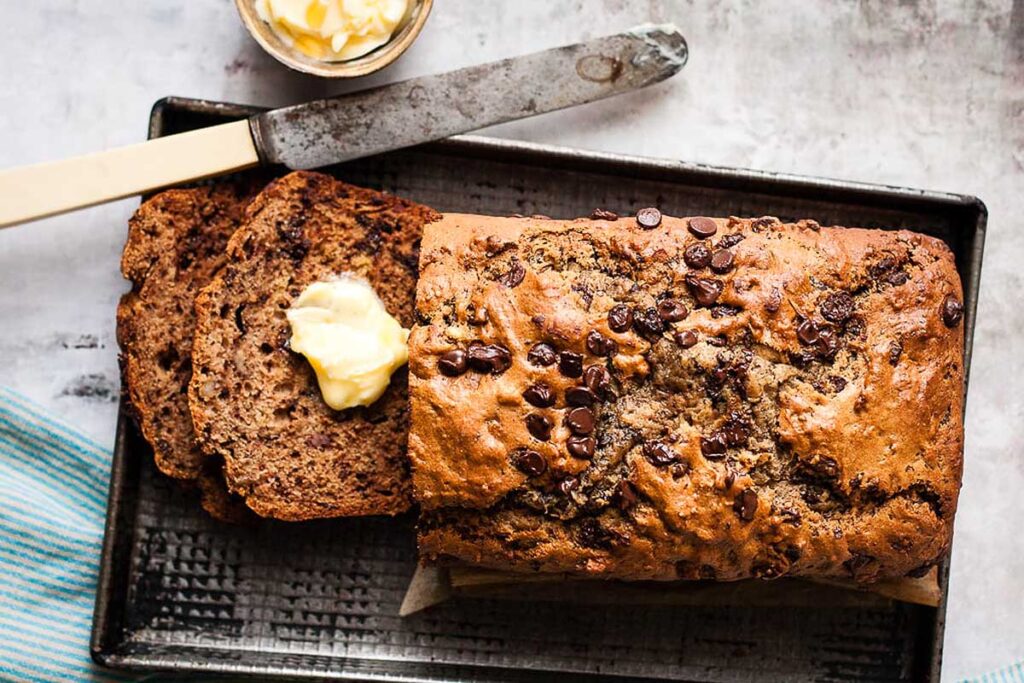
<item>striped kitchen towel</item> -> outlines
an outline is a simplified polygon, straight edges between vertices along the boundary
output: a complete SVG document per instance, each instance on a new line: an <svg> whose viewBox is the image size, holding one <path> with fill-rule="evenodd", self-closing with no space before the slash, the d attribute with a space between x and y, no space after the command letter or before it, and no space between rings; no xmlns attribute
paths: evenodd
<svg viewBox="0 0 1024 683"><path fill-rule="evenodd" d="M975 677L964 680L964 683L1024 683L1024 660L1015 664L979 677Z"/></svg>
<svg viewBox="0 0 1024 683"><path fill-rule="evenodd" d="M0 681L123 681L135 679L95 667L89 656L89 641L109 479L110 451L87 439L18 394L0 386Z"/></svg>

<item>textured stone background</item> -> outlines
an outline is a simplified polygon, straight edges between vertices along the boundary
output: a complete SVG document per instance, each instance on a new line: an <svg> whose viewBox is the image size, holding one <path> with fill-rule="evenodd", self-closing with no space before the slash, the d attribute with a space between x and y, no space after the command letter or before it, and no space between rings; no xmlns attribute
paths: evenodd
<svg viewBox="0 0 1024 683"><path fill-rule="evenodd" d="M647 92L495 129L490 134L610 151L970 193L980 196L991 210L969 400L965 480L958 519L946 642L946 681L980 673L1024 657L1024 555L1019 538L1024 522L1024 364L1021 359L1024 219L1024 1L962 2L930 0L711 0L707 2L602 0L440 0L419 42L399 63L370 80L380 82L449 69L615 31L645 21L672 21L681 26L692 48L691 62L680 76ZM243 32L229 0L147 1L0 0L4 20L0 25L0 167L55 158L143 140L149 106L159 97L172 94L264 104L290 103L338 91L339 87L292 74L262 54ZM131 200L0 233L0 380L56 411L104 444L112 443L118 384L113 307L124 288L117 266Z"/></svg>

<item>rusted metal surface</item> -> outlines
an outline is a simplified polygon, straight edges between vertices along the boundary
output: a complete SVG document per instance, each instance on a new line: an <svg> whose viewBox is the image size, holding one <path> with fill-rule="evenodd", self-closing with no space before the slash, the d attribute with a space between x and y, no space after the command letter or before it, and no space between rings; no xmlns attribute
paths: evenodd
<svg viewBox="0 0 1024 683"><path fill-rule="evenodd" d="M660 82L681 70L689 56L684 38L673 25L651 25L581 43L471 67L444 74L422 77L336 98L299 105L261 114L251 121L253 135L263 160L296 169L309 169L363 157L609 97Z"/></svg>
<svg viewBox="0 0 1024 683"><path fill-rule="evenodd" d="M907 605L804 608L659 608L478 600L455 601L403 620L396 613L415 564L413 518L338 520L296 525L268 523L257 528L229 528L205 518L194 499L155 473L149 451L122 412L119 424L92 650L99 662L124 669L278 675L299 678L431 681L513 681L574 680L825 681L865 680L914 681L939 679L944 610ZM954 251L965 291L965 330L969 365L985 226L985 207L973 197L576 151L523 143L465 137L360 160L329 169L344 180L384 189L445 210L580 217L599 207L627 214L653 204L673 215L775 215L784 219L811 217L823 223L918 230L944 239ZM250 108L173 99L154 108L153 136L251 115ZM946 564L939 575L945 595Z"/></svg>

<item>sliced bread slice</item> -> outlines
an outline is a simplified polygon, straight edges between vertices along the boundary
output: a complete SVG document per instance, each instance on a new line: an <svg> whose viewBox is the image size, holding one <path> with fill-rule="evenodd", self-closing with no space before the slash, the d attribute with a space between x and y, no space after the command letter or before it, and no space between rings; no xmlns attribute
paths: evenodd
<svg viewBox="0 0 1024 683"><path fill-rule="evenodd" d="M195 296L224 264L226 243L239 224L252 193L239 184L220 184L211 186L164 191L143 203L130 220L121 263L122 274L132 282L132 289L121 298L117 313L117 333L124 386L142 435L151 444L158 469L170 477L195 481L203 470L204 458L195 442L186 394L191 374L191 354Z"/></svg>
<svg viewBox="0 0 1024 683"><path fill-rule="evenodd" d="M411 498L406 446L409 416L406 368L396 371L385 394L370 407L334 411L323 402L314 373L305 359L289 350L290 329L285 312L308 284L350 272L369 280L389 312L408 328L413 322L419 246L423 225L440 217L431 209L372 190L355 187L318 173L296 172L269 184L250 204L245 222L228 242L229 263L196 300L197 319L189 400L197 438L206 453L224 458L227 486L261 516L288 520L399 513L409 508Z"/></svg>

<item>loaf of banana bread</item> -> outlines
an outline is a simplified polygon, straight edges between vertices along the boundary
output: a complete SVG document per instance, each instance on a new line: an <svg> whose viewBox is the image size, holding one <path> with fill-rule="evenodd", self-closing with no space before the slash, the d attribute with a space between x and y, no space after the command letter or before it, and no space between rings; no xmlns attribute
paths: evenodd
<svg viewBox="0 0 1024 683"><path fill-rule="evenodd" d="M497 218L451 214L425 228L417 293L417 322L410 340L413 491L422 509L418 541L425 561L457 560L487 567L633 579L732 579L782 576L849 577L865 582L927 571L949 548L962 464L963 312L961 285L949 249L937 239L910 232L823 227L811 220L785 225L775 219L670 218L646 208L628 219L601 210L591 219Z"/></svg>

